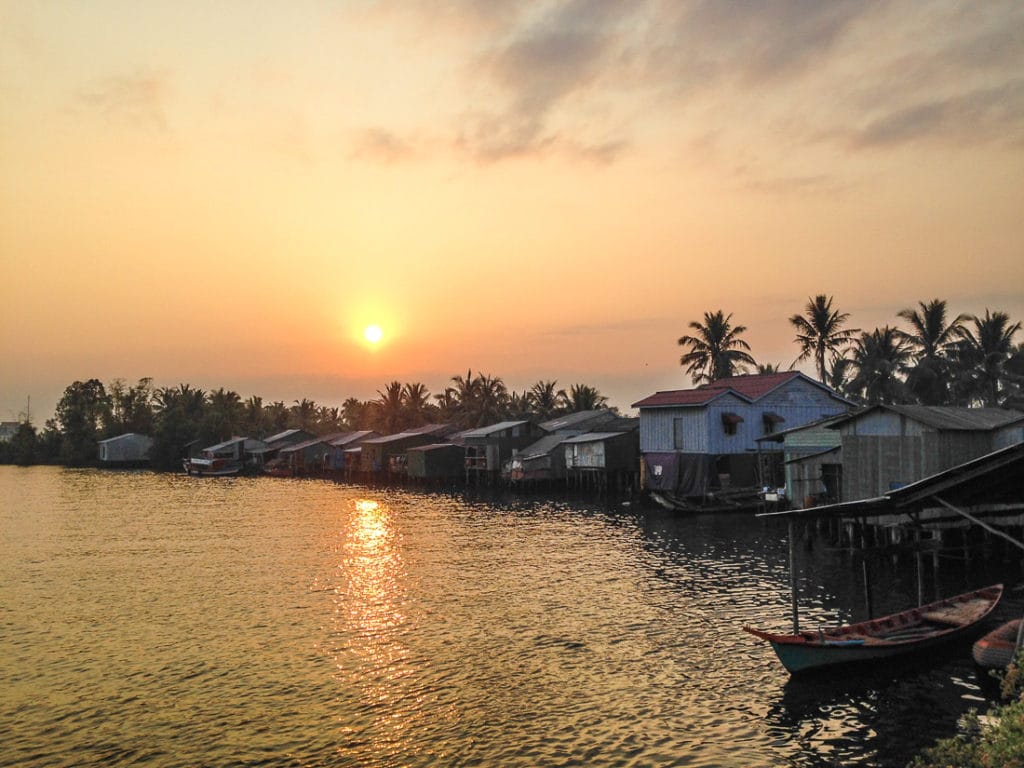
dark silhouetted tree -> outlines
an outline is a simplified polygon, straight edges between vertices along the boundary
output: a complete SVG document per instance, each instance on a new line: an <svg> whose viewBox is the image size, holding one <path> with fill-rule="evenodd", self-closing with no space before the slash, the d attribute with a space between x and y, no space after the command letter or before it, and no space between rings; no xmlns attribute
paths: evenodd
<svg viewBox="0 0 1024 768"><path fill-rule="evenodd" d="M694 320L688 326L696 332L692 335L684 335L678 339L678 344L689 349L681 358L680 362L696 384L707 383L746 372L748 366L754 367L757 363L749 353L750 348L747 342L739 337L748 329L743 325L731 326L732 314L725 316L722 310L713 313L705 312L703 324Z"/></svg>
<svg viewBox="0 0 1024 768"><path fill-rule="evenodd" d="M847 329L843 327L849 318L848 313L841 313L833 307L833 298L821 294L809 299L803 315L795 314L788 319L797 332L795 340L800 345L800 352L795 362L813 359L819 380L823 383L827 383L828 379L827 361L831 355L834 359L842 357L843 350L851 344L856 337L857 329Z"/></svg>

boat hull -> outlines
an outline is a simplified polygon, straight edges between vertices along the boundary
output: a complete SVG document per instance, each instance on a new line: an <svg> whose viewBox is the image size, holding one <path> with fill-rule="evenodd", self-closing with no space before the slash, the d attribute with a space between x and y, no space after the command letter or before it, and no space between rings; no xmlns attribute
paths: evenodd
<svg viewBox="0 0 1024 768"><path fill-rule="evenodd" d="M1008 666L1016 653L1016 645L1021 623L1021 619L1015 619L1007 622L975 642L972 648L972 655L975 662L978 666L988 669L1002 669Z"/></svg>
<svg viewBox="0 0 1024 768"><path fill-rule="evenodd" d="M203 477L233 476L239 474L243 468L241 462L221 459L191 459L183 461L183 467L188 475Z"/></svg>
<svg viewBox="0 0 1024 768"><path fill-rule="evenodd" d="M930 649L940 645L971 636L994 609L1002 595L1003 585L993 586L906 611L853 625L792 635L776 634L744 626L745 631L770 643L778 658L789 672L796 673L842 665L881 661Z"/></svg>

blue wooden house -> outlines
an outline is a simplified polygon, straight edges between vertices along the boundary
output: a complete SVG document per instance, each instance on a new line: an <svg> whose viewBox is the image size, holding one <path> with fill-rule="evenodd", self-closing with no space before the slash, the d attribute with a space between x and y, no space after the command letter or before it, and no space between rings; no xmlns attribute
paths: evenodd
<svg viewBox="0 0 1024 768"><path fill-rule="evenodd" d="M697 498L733 489L783 485L781 445L757 440L766 435L849 411L853 404L828 387L797 371L783 373L732 377L691 389L659 392L632 405L640 413L640 449L643 456L642 482L645 489L682 498Z"/></svg>

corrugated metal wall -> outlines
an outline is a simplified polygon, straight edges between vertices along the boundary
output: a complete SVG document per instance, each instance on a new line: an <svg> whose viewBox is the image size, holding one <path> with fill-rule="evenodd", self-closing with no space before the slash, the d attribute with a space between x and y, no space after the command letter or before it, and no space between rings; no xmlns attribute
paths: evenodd
<svg viewBox="0 0 1024 768"><path fill-rule="evenodd" d="M642 452L658 452L678 450L688 453L738 454L757 450L756 438L765 435L764 413L772 412L785 418L778 429L790 429L819 419L826 416L844 412L849 408L813 384L800 379L794 379L775 392L751 404L731 393L719 398L707 407L640 409L640 443ZM744 418L743 422L736 425L736 434L728 435L722 421L722 413L734 413ZM762 446L762 450L779 450L781 446L773 444Z"/></svg>

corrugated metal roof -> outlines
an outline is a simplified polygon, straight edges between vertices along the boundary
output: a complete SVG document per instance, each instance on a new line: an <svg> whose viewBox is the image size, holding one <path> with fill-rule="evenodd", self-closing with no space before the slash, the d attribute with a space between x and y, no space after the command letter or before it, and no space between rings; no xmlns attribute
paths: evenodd
<svg viewBox="0 0 1024 768"><path fill-rule="evenodd" d="M451 443L435 443L433 444L413 447L409 449L409 452L429 452L441 449L462 449L462 446Z"/></svg>
<svg viewBox="0 0 1024 768"><path fill-rule="evenodd" d="M601 441L611 438L619 437L628 433L620 432L591 432L564 440L565 443L581 443Z"/></svg>
<svg viewBox="0 0 1024 768"><path fill-rule="evenodd" d="M460 433L463 438L486 437L498 432L518 426L528 424L529 420L519 420L515 421L507 421L488 426L482 427Z"/></svg>
<svg viewBox="0 0 1024 768"><path fill-rule="evenodd" d="M411 434L422 435L446 436L456 431L456 427L449 424L430 424L419 427L406 429L402 434L411 435Z"/></svg>
<svg viewBox="0 0 1024 768"><path fill-rule="evenodd" d="M332 446L342 446L347 445L373 434L375 433L371 430L362 430L360 431L355 431L342 434L330 440L329 441Z"/></svg>
<svg viewBox="0 0 1024 768"><path fill-rule="evenodd" d="M562 415L539 424L540 428L548 432L553 432L568 429L579 426L584 423L592 420L597 421L609 420L615 418L614 413L607 409L595 409L593 410L581 411L569 414Z"/></svg>
<svg viewBox="0 0 1024 768"><path fill-rule="evenodd" d="M877 410L887 410L901 415L938 430L957 431L991 431L1024 419L1024 413L1015 410L996 408L974 408L942 406L894 405L878 405L847 416L830 426L835 428Z"/></svg>
<svg viewBox="0 0 1024 768"><path fill-rule="evenodd" d="M296 452L315 445L320 444L326 445L327 441L323 438L314 438L309 440L308 440L285 447L280 450L281 454Z"/></svg>
<svg viewBox="0 0 1024 768"><path fill-rule="evenodd" d="M550 453L559 445L567 440L580 434L578 431L566 430L544 436L529 446L522 449L516 454L516 458L521 458L526 459L546 455Z"/></svg>
<svg viewBox="0 0 1024 768"><path fill-rule="evenodd" d="M827 388L796 370L777 374L750 375L736 376L719 380L694 389L665 391L658 392L633 404L633 408L652 407L693 406L705 404L727 392L731 392L751 402L758 400L782 385L796 378L802 378L820 387Z"/></svg>
<svg viewBox="0 0 1024 768"><path fill-rule="evenodd" d="M301 431L298 429L288 429L264 439L266 443L272 443L289 437Z"/></svg>

